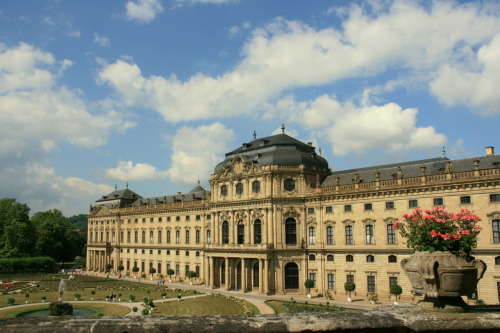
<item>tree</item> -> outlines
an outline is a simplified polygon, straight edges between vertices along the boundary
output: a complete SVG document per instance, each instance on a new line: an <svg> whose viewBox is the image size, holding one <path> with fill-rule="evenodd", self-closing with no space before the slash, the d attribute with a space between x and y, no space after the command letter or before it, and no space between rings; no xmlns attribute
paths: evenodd
<svg viewBox="0 0 500 333"><path fill-rule="evenodd" d="M109 278L109 275L111 270L113 266L112 265L108 263L108 264L105 265L105 270L107 274L107 278Z"/></svg>
<svg viewBox="0 0 500 333"><path fill-rule="evenodd" d="M314 280L308 279L304 282L304 285L307 290L307 294L310 295L310 289L314 287L315 283Z"/></svg>
<svg viewBox="0 0 500 333"><path fill-rule="evenodd" d="M9 198L0 199L0 258L15 258L32 256L36 253L33 245L36 239L36 233L35 228L29 217L29 207L25 204L18 203L15 199Z"/></svg>
<svg viewBox="0 0 500 333"><path fill-rule="evenodd" d="M66 237L66 229L70 227L65 218L62 214L62 212L56 209L35 213L31 219L36 228L37 234L37 239L35 243L35 248L38 255L48 256L58 261L63 261L75 259L69 256L67 252L73 252L67 247L70 247L69 243Z"/></svg>
<svg viewBox="0 0 500 333"><path fill-rule="evenodd" d="M136 274L138 271L139 273L139 268L136 266L135 265L132 269L133 274L134 272L134 278Z"/></svg>
<svg viewBox="0 0 500 333"><path fill-rule="evenodd" d="M150 267L149 272L150 276L151 274L151 279L153 279L153 275L156 273L156 269L154 267Z"/></svg>
<svg viewBox="0 0 500 333"><path fill-rule="evenodd" d="M395 296L395 301L397 302L399 297L402 293L402 287L396 284L392 285L391 284L390 290L390 294L396 295Z"/></svg>
<svg viewBox="0 0 500 333"><path fill-rule="evenodd" d="M191 284L192 284L192 283L191 279L197 276L196 272L192 271L188 271L190 272L186 272L188 273L186 274L189 279Z"/></svg>
<svg viewBox="0 0 500 333"><path fill-rule="evenodd" d="M170 281L171 280L171 276L175 274L173 273L175 273L173 269L170 268L166 270L168 271L166 272L169 277Z"/></svg>
<svg viewBox="0 0 500 333"><path fill-rule="evenodd" d="M347 293L348 291L348 299L351 299L351 292L355 290L356 288L356 286L354 282L347 281L346 283L345 281L344 288Z"/></svg>

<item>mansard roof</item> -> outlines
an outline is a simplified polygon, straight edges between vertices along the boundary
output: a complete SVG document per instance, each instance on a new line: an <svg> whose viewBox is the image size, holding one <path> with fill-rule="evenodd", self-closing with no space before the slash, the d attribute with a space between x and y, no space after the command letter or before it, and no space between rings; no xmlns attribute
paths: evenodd
<svg viewBox="0 0 500 333"><path fill-rule="evenodd" d="M224 166L228 164L237 156L241 156L246 160L250 160L257 164L262 166L267 165L271 165L294 166L303 165L307 167L313 167L328 170L328 162L322 157L315 152L315 147L304 143L291 137L283 133L254 140L248 143L245 143L240 147L226 154L226 159L215 167L214 173L219 172Z"/></svg>
<svg viewBox="0 0 500 333"><path fill-rule="evenodd" d="M210 190L205 190L202 186L198 185L188 193L183 193L179 192L176 194L171 195L161 196L146 198L142 198L137 200L130 205L134 206L139 206L159 204L179 202L188 202L202 200L210 198Z"/></svg>
<svg viewBox="0 0 500 333"><path fill-rule="evenodd" d="M141 196L127 188L125 189L116 190L104 196L103 195L101 199L96 200L96 202L101 202L112 201L120 199L131 200L135 200L143 197L141 197Z"/></svg>
<svg viewBox="0 0 500 333"><path fill-rule="evenodd" d="M335 186L337 183L336 179L339 177L339 185L353 184L356 177L359 182L372 182L376 181L376 172L380 172L380 180L384 180L397 179L399 170L401 177L406 178L418 177L421 176L421 167L425 167L425 174L430 175L445 174L447 162L451 162L451 167L454 172L474 171L474 161L478 160L480 170L500 167L500 155L488 155L485 156L452 160L445 157L436 158L412 161L368 167L364 168L336 171L329 176L322 182L321 187Z"/></svg>

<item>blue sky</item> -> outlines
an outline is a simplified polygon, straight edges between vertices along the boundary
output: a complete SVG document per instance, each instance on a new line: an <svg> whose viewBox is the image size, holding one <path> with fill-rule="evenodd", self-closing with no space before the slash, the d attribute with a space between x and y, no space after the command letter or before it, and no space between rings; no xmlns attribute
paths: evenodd
<svg viewBox="0 0 500 333"><path fill-rule="evenodd" d="M215 165L224 158L224 154L251 140L254 130L259 138L279 133L281 124L285 124L287 134L305 142L312 141L334 170L338 170L441 156L443 146L449 159L484 155L484 146L497 146L500 108L500 1L400 1L196 0L54 1L24 0L0 2L0 195L28 204L33 212L56 208L68 216L87 212L89 205L101 196L128 183L131 189L146 197L189 191L200 181L206 189Z"/></svg>

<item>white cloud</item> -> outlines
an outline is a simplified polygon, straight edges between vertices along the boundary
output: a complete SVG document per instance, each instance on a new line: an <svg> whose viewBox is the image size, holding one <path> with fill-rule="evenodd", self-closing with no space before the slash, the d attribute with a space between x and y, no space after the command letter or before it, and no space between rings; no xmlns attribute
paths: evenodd
<svg viewBox="0 0 500 333"><path fill-rule="evenodd" d="M136 20L142 22L148 23L155 19L156 16L163 11L163 6L159 0L136 0L134 1L128 1L126 4L126 15L129 20Z"/></svg>
<svg viewBox="0 0 500 333"><path fill-rule="evenodd" d="M466 105L478 109L480 113L487 114L500 113L500 95L497 90L500 85L500 32L489 44L481 47L477 53L477 61L480 67L478 71L472 71L467 68L460 68L459 64L455 65L444 65L439 73L438 77L430 83L431 91L438 97L440 101L449 105Z"/></svg>
<svg viewBox="0 0 500 333"><path fill-rule="evenodd" d="M76 30L74 31L73 31L66 33L67 36L72 37L79 38L81 36L81 32L80 30Z"/></svg>
<svg viewBox="0 0 500 333"><path fill-rule="evenodd" d="M215 123L211 125L205 125L195 128L182 127L172 138L172 146L173 152L171 158L172 164L168 171L168 177L175 183L186 185L192 185L199 179L209 179L213 171L214 166L223 160L223 154L228 151L228 144L234 137L235 133L220 123Z"/></svg>
<svg viewBox="0 0 500 333"><path fill-rule="evenodd" d="M77 204L68 202L77 198L66 198L73 191L81 191L74 196L82 196L87 189L77 189L75 184L83 184L86 180L70 177L59 177L51 166L51 154L66 144L86 148L91 148L104 144L112 131L123 130L135 125L128 121L118 112L112 109L99 110L92 107L82 99L79 92L72 91L63 86L59 87L56 82L66 68L73 63L68 60L56 61L52 55L29 45L23 43L11 48L0 46L0 113L2 117L0 124L0 191L3 195L15 197L21 200L38 203L47 209L57 207L64 210ZM89 191L102 190L101 185L89 183ZM66 206L56 206L63 201ZM101 193L91 192L95 196Z"/></svg>
<svg viewBox="0 0 500 333"><path fill-rule="evenodd" d="M96 33L95 35L94 33L94 43L95 43L100 46L105 47L109 46L110 44L109 38L100 35Z"/></svg>
<svg viewBox="0 0 500 333"><path fill-rule="evenodd" d="M205 4L219 4L232 3L236 3L240 1L241 0L175 0L175 2L179 5L188 4L186 5Z"/></svg>
<svg viewBox="0 0 500 333"><path fill-rule="evenodd" d="M450 2L435 2L428 8L409 2L390 2L385 11L378 9L373 13L367 13L355 5L349 7L342 29L338 31L332 28L317 30L303 23L279 18L263 28L255 29L243 49L243 58L233 70L218 76L209 76L199 73L182 82L175 77L143 76L137 64L120 60L103 67L99 75L101 80L113 87L127 105L154 109L170 122L228 117L259 112L269 102L290 89L328 84L347 78L374 77L392 68L403 69L404 74L427 83L445 64L462 63L465 67L475 66L470 60L477 47L489 42L500 32L499 10L482 9L479 4L456 5ZM401 78L397 78L393 83L400 82Z"/></svg>
<svg viewBox="0 0 500 333"><path fill-rule="evenodd" d="M137 163L135 164L131 161L119 161L117 168L107 169L105 172L105 177L112 180L123 181L140 181L147 180L162 179L167 176L165 172L160 171L155 167L145 163Z"/></svg>

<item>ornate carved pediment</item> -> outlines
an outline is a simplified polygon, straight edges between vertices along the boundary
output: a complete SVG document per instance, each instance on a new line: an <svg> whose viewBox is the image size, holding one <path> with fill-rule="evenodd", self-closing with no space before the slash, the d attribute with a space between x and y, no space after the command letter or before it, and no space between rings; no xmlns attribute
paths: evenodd
<svg viewBox="0 0 500 333"><path fill-rule="evenodd" d="M398 220L397 218L391 217L387 217L389 218L385 218L383 221L387 224L391 224Z"/></svg>
<svg viewBox="0 0 500 333"><path fill-rule="evenodd" d="M345 225L352 225L356 222L353 220L347 219L341 222Z"/></svg>
<svg viewBox="0 0 500 333"><path fill-rule="evenodd" d="M324 224L327 225L335 225L336 223L337 222L330 220L324 221Z"/></svg>
<svg viewBox="0 0 500 333"><path fill-rule="evenodd" d="M491 219L494 220L500 219L500 212L496 211L494 212L493 212L489 214L486 215Z"/></svg>
<svg viewBox="0 0 500 333"><path fill-rule="evenodd" d="M230 213L229 215L228 212L222 212L220 216L220 221L230 221L231 219Z"/></svg>
<svg viewBox="0 0 500 333"><path fill-rule="evenodd" d="M235 220L237 221L242 220L246 220L247 216L245 211L242 210L235 213Z"/></svg>
<svg viewBox="0 0 500 333"><path fill-rule="evenodd" d="M369 218L367 218L361 221L363 222L361 223L366 224L373 224L377 221L376 220Z"/></svg>
<svg viewBox="0 0 500 333"><path fill-rule="evenodd" d="M291 207L287 209L285 208L283 208L283 216L286 218L290 218L290 217L294 218L298 218L300 217L300 213L296 211L293 207Z"/></svg>
<svg viewBox="0 0 500 333"><path fill-rule="evenodd" d="M263 172L261 167L256 164L251 160L247 160L241 156L236 156L229 164L225 165L222 169L213 179L219 180L236 178L248 175L255 174L260 174Z"/></svg>
<svg viewBox="0 0 500 333"><path fill-rule="evenodd" d="M262 220L264 216L261 211L261 209L256 209L252 211L251 215L251 219L253 220L260 219Z"/></svg>
<svg viewBox="0 0 500 333"><path fill-rule="evenodd" d="M316 224L316 217L312 216L310 216L309 218L308 216L307 223L310 224Z"/></svg>

